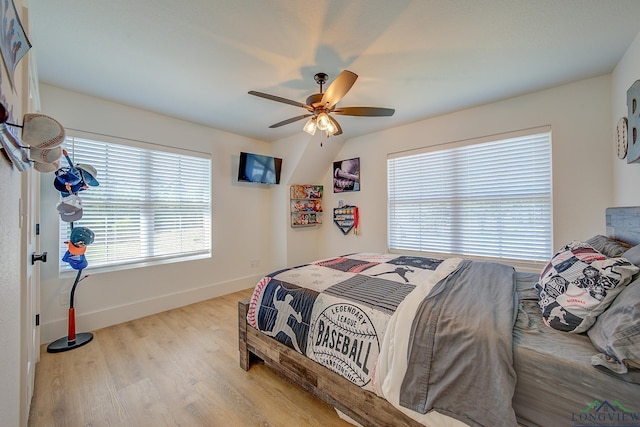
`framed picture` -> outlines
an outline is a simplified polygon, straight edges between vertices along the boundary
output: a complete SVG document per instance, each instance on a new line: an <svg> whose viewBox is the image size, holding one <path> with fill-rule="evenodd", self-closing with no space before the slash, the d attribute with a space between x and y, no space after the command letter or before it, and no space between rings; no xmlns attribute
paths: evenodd
<svg viewBox="0 0 640 427"><path fill-rule="evenodd" d="M340 161L333 162L333 193L339 193L353 191L360 191L360 160L359 157Z"/></svg>
<svg viewBox="0 0 640 427"><path fill-rule="evenodd" d="M19 18L13 1L5 0L0 8L0 17L3 27L0 33L0 51L9 79L12 89L14 86L14 72L17 64L20 60L27 52L31 48L31 44L27 38Z"/></svg>
<svg viewBox="0 0 640 427"><path fill-rule="evenodd" d="M292 214L291 219L291 227L297 227L310 226L322 223L321 218L317 213L295 213L297 214Z"/></svg>

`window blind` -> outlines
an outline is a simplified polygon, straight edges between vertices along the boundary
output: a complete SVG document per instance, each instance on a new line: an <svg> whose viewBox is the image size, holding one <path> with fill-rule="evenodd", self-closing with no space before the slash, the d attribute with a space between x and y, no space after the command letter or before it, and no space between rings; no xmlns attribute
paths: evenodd
<svg viewBox="0 0 640 427"><path fill-rule="evenodd" d="M83 201L83 217L72 225L89 227L95 234L95 242L85 251L89 267L120 266L163 260L172 260L200 255L205 256L211 254L211 161L209 157L164 151L67 136L64 145L74 164L85 163L92 165L98 172L99 185L77 193ZM71 231L71 224L60 220L61 255L68 246L64 243ZM60 262L61 271L71 269L66 262Z"/></svg>
<svg viewBox="0 0 640 427"><path fill-rule="evenodd" d="M551 132L539 133L478 143L471 141L419 152L407 152L388 156L388 243L390 249L424 251L429 252L538 261L548 260L552 251L552 192L551 169Z"/></svg>

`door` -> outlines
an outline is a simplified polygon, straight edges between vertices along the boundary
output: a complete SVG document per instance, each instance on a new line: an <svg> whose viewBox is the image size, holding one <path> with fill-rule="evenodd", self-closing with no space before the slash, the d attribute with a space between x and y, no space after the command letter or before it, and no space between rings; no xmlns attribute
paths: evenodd
<svg viewBox="0 0 640 427"><path fill-rule="evenodd" d="M22 173L22 195L20 205L20 215L22 231L23 252L22 261L22 284L21 297L22 315L21 324L23 324L21 357L22 365L21 382L22 386L21 395L21 425L26 425L30 404L34 390L36 365L39 360L40 342L39 313L40 304L39 273L39 261L33 262L34 255L40 255L37 225L39 218L39 173L32 168Z"/></svg>

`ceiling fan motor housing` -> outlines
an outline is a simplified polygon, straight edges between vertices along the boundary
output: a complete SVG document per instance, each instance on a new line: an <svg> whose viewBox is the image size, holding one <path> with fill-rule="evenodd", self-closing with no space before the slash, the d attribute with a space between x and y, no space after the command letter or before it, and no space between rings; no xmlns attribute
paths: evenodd
<svg viewBox="0 0 640 427"><path fill-rule="evenodd" d="M306 105L308 105L314 107L314 109L321 106L321 102L323 97L323 93L316 93L318 94L313 94L307 97L306 101Z"/></svg>

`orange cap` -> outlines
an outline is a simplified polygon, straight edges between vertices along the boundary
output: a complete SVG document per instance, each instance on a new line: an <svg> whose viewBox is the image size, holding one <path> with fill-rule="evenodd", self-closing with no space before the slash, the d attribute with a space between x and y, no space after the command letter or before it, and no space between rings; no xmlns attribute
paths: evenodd
<svg viewBox="0 0 640 427"><path fill-rule="evenodd" d="M68 242L68 250L70 254L75 255L83 255L86 251L86 246L78 247L73 244L74 243Z"/></svg>

